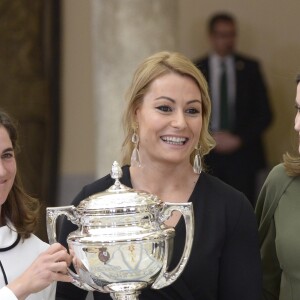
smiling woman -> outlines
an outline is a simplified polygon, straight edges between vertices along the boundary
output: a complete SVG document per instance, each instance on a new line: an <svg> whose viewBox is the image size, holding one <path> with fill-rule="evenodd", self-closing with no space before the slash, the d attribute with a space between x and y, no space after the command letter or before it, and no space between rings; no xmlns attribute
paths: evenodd
<svg viewBox="0 0 300 300"><path fill-rule="evenodd" d="M222 300L259 300L261 296L261 271L256 223L253 210L248 200L241 193L200 169L200 161L215 144L208 130L211 107L206 82L203 76L190 60L181 54L170 52L159 52L144 60L138 67L134 75L126 97L126 108L123 119L125 138L123 145L123 172L122 183L137 190L144 190L156 195L163 201L182 203L192 202L195 216L194 241L189 260L180 277L171 285L160 290L146 289L141 292L140 299L154 300L188 300L199 299ZM170 265L170 271L180 260L185 243L185 226L180 214L175 213L164 223L175 228L176 234L174 240L173 255ZM113 179L108 175L84 187L72 203L77 206L83 199L107 189L113 184ZM85 299L87 292L70 284L58 283L57 300L66 299ZM68 234L77 228L65 219L59 239L65 246ZM108 294L94 292L94 299L111 299ZM138 164L135 159L140 159Z"/></svg>
<svg viewBox="0 0 300 300"><path fill-rule="evenodd" d="M59 280L70 281L70 277L66 275L67 265L70 264L70 257L65 250L60 244L55 244L50 247L33 234L37 224L39 209L39 203L37 199L32 198L26 194L21 185L20 179L17 173L17 167L15 155L18 149L16 128L10 117L0 110L0 299L11 300L21 300L25 299L32 300L49 299L54 299L56 285L55 281Z"/></svg>
<svg viewBox="0 0 300 300"><path fill-rule="evenodd" d="M14 151L13 147L6 130L4 127L0 127L0 153L1 157L0 162L0 205L2 206L6 199L12 187L15 178L16 172L16 163L14 157ZM0 218L0 226L3 222ZM0 211L1 213L1 206Z"/></svg>
<svg viewBox="0 0 300 300"><path fill-rule="evenodd" d="M135 114L138 107L144 99L144 97L153 85L157 86L158 85L152 82L159 78L161 80L162 75L168 75L177 77L177 82L183 80L193 85L197 88L197 99L192 98L187 100L197 100L201 102L198 106L200 110L202 119L202 130L199 130L201 137L201 156L205 155L214 147L215 143L213 139L209 133L208 128L211 110L210 101L207 87L207 83L203 76L191 62L188 58L178 53L174 53L170 56L168 52L161 52L146 59L137 69L133 77L132 83L127 92L126 97L127 103L126 110L123 117L123 125L125 132L125 137L123 145L123 164L130 164L130 156L134 146L131 142L132 131L133 132L137 124ZM174 104L178 97L174 99L166 94L161 94L157 97L164 97L156 100L167 100L169 97L169 104L165 107L161 107L161 110L170 110L169 106L171 101ZM197 151L194 148L190 155L190 161L192 162ZM164 87L160 87L163 89L159 92L164 92ZM178 87L174 82L173 87ZM189 113L192 114L192 109ZM183 88L181 92L184 92Z"/></svg>
<svg viewBox="0 0 300 300"><path fill-rule="evenodd" d="M33 230L37 224L37 219L39 207L39 204L37 200L27 195L23 190L20 183L20 179L17 175L17 171L15 153L18 151L17 134L16 128L10 119L9 116L2 112L0 112L0 142L1 166L0 170L1 182L0 201L1 205L0 210L1 214L0 225L4 225L6 222L6 218L9 218L23 238L27 238ZM18 215L14 212L17 207L20 215ZM28 200L23 201L24 197ZM31 206L31 210L27 209Z"/></svg>
<svg viewBox="0 0 300 300"><path fill-rule="evenodd" d="M191 154L197 146L199 142L202 125L202 109L200 89L192 78L174 73L170 73L162 76L152 82L143 100L143 102L136 110L136 116L135 121L139 128L141 165L150 165L153 160L163 160L172 164L189 164Z"/></svg>

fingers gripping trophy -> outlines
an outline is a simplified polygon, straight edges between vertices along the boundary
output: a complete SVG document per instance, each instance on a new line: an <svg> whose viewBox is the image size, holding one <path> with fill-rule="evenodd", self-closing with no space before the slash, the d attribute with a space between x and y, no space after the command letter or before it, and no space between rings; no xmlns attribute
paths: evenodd
<svg viewBox="0 0 300 300"><path fill-rule="evenodd" d="M77 230L69 234L67 241L70 251L73 256L73 263L76 273L69 269L69 273L73 278L73 284L88 291L98 291L110 294L113 299L137 299L142 289L149 286L154 289L160 289L173 283L181 274L188 260L192 247L194 227L194 220L192 203L170 203L161 201L157 196L141 191L137 191L121 184L122 170L117 162L113 162L111 176L115 181L113 185L105 191L91 196L81 201L77 207L73 206L55 207L47 208L47 229L50 243L56 242L56 221L58 216L65 215L70 221L78 226ZM186 240L182 256L176 267L172 270L168 270L169 263L172 255L173 240L175 233L175 229L164 224L174 210L181 212L184 218L186 229Z"/></svg>

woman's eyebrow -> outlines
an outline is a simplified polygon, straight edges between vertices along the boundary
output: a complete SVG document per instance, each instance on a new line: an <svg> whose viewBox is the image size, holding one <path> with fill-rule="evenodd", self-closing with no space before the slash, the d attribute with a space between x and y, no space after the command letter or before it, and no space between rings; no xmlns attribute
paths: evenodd
<svg viewBox="0 0 300 300"><path fill-rule="evenodd" d="M154 99L156 100L165 99L172 102L173 103L177 102L173 99L167 96L161 96Z"/></svg>
<svg viewBox="0 0 300 300"><path fill-rule="evenodd" d="M189 104L198 102L198 103L202 104L202 101L197 99L193 100L191 100L187 102Z"/></svg>
<svg viewBox="0 0 300 300"><path fill-rule="evenodd" d="M11 152L15 150L11 147L4 149L2 153Z"/></svg>
<svg viewBox="0 0 300 300"><path fill-rule="evenodd" d="M177 102L173 99L167 96L161 96L154 99L156 100L165 99L172 102L173 103ZM201 104L202 104L202 101L197 99L194 99L187 102L187 104L189 104L197 102Z"/></svg>

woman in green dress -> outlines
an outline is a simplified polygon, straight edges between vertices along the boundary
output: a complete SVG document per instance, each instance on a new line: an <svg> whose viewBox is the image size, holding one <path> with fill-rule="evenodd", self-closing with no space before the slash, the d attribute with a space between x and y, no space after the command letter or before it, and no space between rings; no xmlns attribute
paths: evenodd
<svg viewBox="0 0 300 300"><path fill-rule="evenodd" d="M296 300L300 299L300 198L300 155L293 156L287 153L283 157L283 163L278 165L271 171L264 184L259 196L256 207L256 213L259 225L260 245L263 270L263 300ZM299 147L298 151L300 154L300 73L297 77L297 82L296 107L297 111L295 119L295 129L298 134Z"/></svg>

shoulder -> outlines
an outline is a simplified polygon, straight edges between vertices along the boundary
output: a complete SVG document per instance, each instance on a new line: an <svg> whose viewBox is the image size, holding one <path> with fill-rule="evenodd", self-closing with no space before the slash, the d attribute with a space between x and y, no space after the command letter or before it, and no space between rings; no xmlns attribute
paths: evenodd
<svg viewBox="0 0 300 300"><path fill-rule="evenodd" d="M233 200L233 202L238 201L242 201L247 200L243 193L242 193L236 189L229 185L224 182L218 178L214 176L207 173L203 173L203 177L201 178L203 185L202 187L205 193L215 197L211 197L214 199L224 199L221 201L228 204L229 206Z"/></svg>
<svg viewBox="0 0 300 300"><path fill-rule="evenodd" d="M268 227L276 209L279 202L282 196L288 187L295 178L287 175L284 168L283 164L279 164L273 168L267 177L259 194L255 210L256 215L259 226L260 236L262 240L266 234Z"/></svg>
<svg viewBox="0 0 300 300"><path fill-rule="evenodd" d="M242 210L246 209L248 211L252 213L253 209L249 201L244 194L212 175L205 173L204 172L202 180L202 187L201 189L204 197L210 202L210 205L214 206L215 211L219 211L225 214L225 216L232 217L235 215L235 218L239 216Z"/></svg>
<svg viewBox="0 0 300 300"><path fill-rule="evenodd" d="M50 245L47 243L43 241L35 235L33 234L31 234L29 238L25 239L25 240L20 242L21 244L24 248L24 250L27 249L36 253L37 254L38 254L48 249Z"/></svg>
<svg viewBox="0 0 300 300"><path fill-rule="evenodd" d="M113 181L110 175L109 174L105 176L83 187L83 191L85 192L86 197L96 193L101 192L106 189L113 184Z"/></svg>
<svg viewBox="0 0 300 300"><path fill-rule="evenodd" d="M294 179L294 177L292 177L288 176L286 172L283 164L279 164L272 169L268 175L264 183L259 195L257 203L257 208L262 205L266 207L273 205L274 202L278 202L282 195L285 191L289 185Z"/></svg>
<svg viewBox="0 0 300 300"><path fill-rule="evenodd" d="M285 167L284 167L283 163L281 163L279 164L274 167L273 167L268 176L268 178L287 177L288 177L285 171Z"/></svg>
<svg viewBox="0 0 300 300"><path fill-rule="evenodd" d="M283 192L284 190L284 186L286 185L293 180L293 177L288 176L286 172L283 164L278 164L280 165L275 166L270 172L267 177L264 184L264 188L268 190L273 190L275 194L276 193Z"/></svg>
<svg viewBox="0 0 300 300"><path fill-rule="evenodd" d="M236 53L234 56L236 62L239 62L240 61L247 65L258 66L260 64L258 59L239 53Z"/></svg>
<svg viewBox="0 0 300 300"><path fill-rule="evenodd" d="M218 219L218 223L221 224L229 235L235 233L238 227L244 228L250 226L255 232L256 224L255 217L253 208L250 202L244 194L210 174L204 173L203 175L201 189L199 189L199 195L205 203L205 207L208 212L214 215L214 218Z"/></svg>
<svg viewBox="0 0 300 300"><path fill-rule="evenodd" d="M243 55L239 54L235 54L234 56L235 66L237 71L239 75L243 75L248 77L248 80L253 83L254 81L258 81L261 82L263 73L262 74L261 66L260 62L256 59Z"/></svg>

